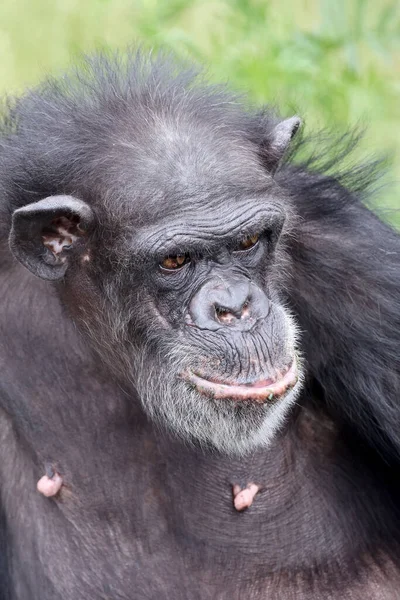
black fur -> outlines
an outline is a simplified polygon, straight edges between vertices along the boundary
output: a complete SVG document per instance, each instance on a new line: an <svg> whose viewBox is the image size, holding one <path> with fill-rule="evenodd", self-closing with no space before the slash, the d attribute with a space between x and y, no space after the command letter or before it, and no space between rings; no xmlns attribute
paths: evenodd
<svg viewBox="0 0 400 600"><path fill-rule="evenodd" d="M154 58L133 54L125 58L100 56L86 61L77 72L47 83L5 104L0 143L0 494L0 600L191 599L393 599L400 597L400 506L399 469L400 437L400 235L365 206L380 169L379 164L341 170L347 151L339 150L332 160L318 161L324 150L303 159L312 142L300 138L285 157L271 150L278 117L268 110L253 110L223 89L197 82L194 72L162 57ZM146 233L164 213L172 213L171 228L180 220L185 193L190 207L203 194L205 207L215 196L221 215L236 213L242 197L264 198L287 211L283 232L262 273L255 270L255 280L294 314L299 327L305 374L304 387L284 426L271 444L241 457L228 457L194 441L190 446L150 422L140 402L146 372L162 334L164 343L154 377L163 380L162 359L167 361L181 314L170 288L148 295L151 267L146 263L145 236L135 239L138 230ZM38 280L15 261L8 244L14 211L51 195L76 195L93 209L97 224L90 238L90 263L82 268L82 245L72 251L66 278L52 284ZM194 139L201 149L201 179L183 184L175 173ZM251 481L261 486L252 506L244 514L233 511L231 485L245 486ZM62 492L52 499L39 496L34 485L50 466L64 477ZM206 344L211 356L222 342L212 336L191 343ZM172 356L186 356L192 346L185 339ZM237 418L246 420L254 408L238 407ZM166 320L173 325L164 335L161 326ZM150 353L142 363L139 355L144 347ZM183 285L178 294L184 303L187 291ZM273 173L266 185L262 172ZM209 239L210 253L219 240Z"/></svg>
<svg viewBox="0 0 400 600"><path fill-rule="evenodd" d="M364 189L358 189L359 179L355 179L356 193L341 184L340 172L336 177L306 172L303 166L289 169L290 177L285 176L285 183L291 185L301 217L300 234L293 243L292 255L295 259L293 270L293 288L290 295L304 332L303 345L306 354L309 374L321 385L327 406L350 423L372 444L379 448L387 459L398 461L400 448L400 415L398 409L400 394L400 363L396 359L400 326L400 271L398 261L399 234L362 204Z"/></svg>

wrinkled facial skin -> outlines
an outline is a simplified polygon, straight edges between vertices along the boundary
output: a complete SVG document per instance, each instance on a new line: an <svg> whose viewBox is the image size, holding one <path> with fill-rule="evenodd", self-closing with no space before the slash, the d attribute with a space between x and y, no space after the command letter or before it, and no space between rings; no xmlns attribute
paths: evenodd
<svg viewBox="0 0 400 600"><path fill-rule="evenodd" d="M251 198L228 211L201 217L190 213L178 220L171 221L168 215L142 230L138 229L129 243L132 259L121 266L117 275L101 278L105 282L99 296L109 299L100 319L103 327L108 320L107 332L104 337L89 320L97 301L90 302L85 320L94 340L101 340L101 352L131 380L148 415L186 440L230 454L243 454L257 447L268 445L298 395L301 376L301 367L296 346L296 326L281 300L279 290L285 265L283 236L286 214L282 207Z"/></svg>

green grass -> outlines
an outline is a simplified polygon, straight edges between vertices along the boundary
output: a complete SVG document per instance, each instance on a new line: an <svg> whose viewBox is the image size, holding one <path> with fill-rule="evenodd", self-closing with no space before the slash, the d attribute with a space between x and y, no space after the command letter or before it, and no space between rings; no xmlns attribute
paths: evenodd
<svg viewBox="0 0 400 600"><path fill-rule="evenodd" d="M368 125L368 130L362 146L363 153L369 155L388 151L392 158L391 186L384 190L380 198L381 204L397 210L400 206L400 10L397 0L220 0L63 0L2 0L0 7L0 83L2 92L16 93L40 80L49 72L57 75L77 54L106 46L122 48L129 44L139 43L149 47L168 47L181 56L188 56L208 65L211 79L229 81L234 88L248 91L253 101L278 103L285 115L296 112L305 118L307 131L327 125L339 131L351 125ZM400 218L392 215L396 223L400 224Z"/></svg>

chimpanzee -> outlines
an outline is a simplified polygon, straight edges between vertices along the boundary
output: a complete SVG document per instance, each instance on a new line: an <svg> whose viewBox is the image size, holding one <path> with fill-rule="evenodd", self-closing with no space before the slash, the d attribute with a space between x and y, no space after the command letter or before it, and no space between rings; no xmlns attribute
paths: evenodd
<svg viewBox="0 0 400 600"><path fill-rule="evenodd" d="M0 410L0 596L2 600L376 600L400 598L400 236L367 208L366 199L380 167L375 164L346 170L330 151L315 150L301 133L299 117L280 119L270 108L256 109L240 96L205 82L201 72L166 56L143 52L85 58L78 68L4 103L0 141Z"/></svg>

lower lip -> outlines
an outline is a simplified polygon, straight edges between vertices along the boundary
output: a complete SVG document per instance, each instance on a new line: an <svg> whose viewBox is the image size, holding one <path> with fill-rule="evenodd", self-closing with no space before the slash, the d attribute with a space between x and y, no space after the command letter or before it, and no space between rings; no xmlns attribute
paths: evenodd
<svg viewBox="0 0 400 600"><path fill-rule="evenodd" d="M296 359L294 359L290 368L284 376L278 381L264 385L262 381L251 385L232 385L213 382L193 373L188 373L185 377L186 380L197 388L203 394L216 399L228 399L238 401L252 400L259 403L263 403L269 400L271 402L283 396L284 394L295 386L298 380L298 372Z"/></svg>

